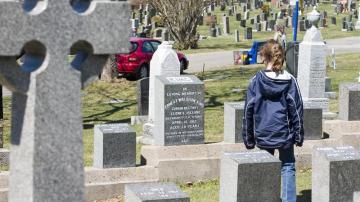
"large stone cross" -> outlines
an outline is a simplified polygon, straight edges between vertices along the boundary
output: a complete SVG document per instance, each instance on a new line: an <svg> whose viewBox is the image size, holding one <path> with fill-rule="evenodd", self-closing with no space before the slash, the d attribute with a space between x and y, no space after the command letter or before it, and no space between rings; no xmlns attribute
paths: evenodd
<svg viewBox="0 0 360 202"><path fill-rule="evenodd" d="M130 8L127 2L93 1L79 0L75 1L63 0L6 0L0 2L0 82L13 92L12 105L12 118L11 139L9 201L52 201L70 202L84 201L84 179L82 130L81 87L87 84L100 74L102 66L105 62L107 55L128 50L128 38L130 34ZM68 60L68 53L81 51L70 66ZM22 49L25 53L22 66L17 63L16 56L20 55Z"/></svg>

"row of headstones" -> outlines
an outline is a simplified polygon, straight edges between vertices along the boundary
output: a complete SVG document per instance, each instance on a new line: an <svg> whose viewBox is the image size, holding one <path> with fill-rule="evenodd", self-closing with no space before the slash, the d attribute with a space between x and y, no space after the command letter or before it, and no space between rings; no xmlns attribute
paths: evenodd
<svg viewBox="0 0 360 202"><path fill-rule="evenodd" d="M281 162L275 157L265 151L255 151L253 152L242 152L224 153L221 159L220 174L220 191L219 202L244 201L280 201L281 175ZM360 161L360 152L351 147L328 147L324 148L314 148L312 155L312 201L316 202L327 201L352 201L356 202L360 201ZM131 184L125 186L125 201L129 202L157 201L190 202L189 196L173 183L145 183L141 184Z"/></svg>
<svg viewBox="0 0 360 202"><path fill-rule="evenodd" d="M254 152L225 153L221 159L220 178L220 202L239 201L279 201L280 197L281 174L281 162L276 158L265 151L258 151ZM356 202L360 201L359 195L360 187L360 152L351 147L329 147L325 148L314 148L312 156L312 202L333 201L352 201Z"/></svg>
<svg viewBox="0 0 360 202"><path fill-rule="evenodd" d="M350 83L348 84L341 84L339 88L339 118L346 121L360 121L360 83ZM242 133L242 122L243 124L242 116L244 112L244 102L229 102L224 104L224 142L233 143L238 143L242 142L241 131ZM305 139L310 140L321 139L323 138L322 125L323 111L319 106L304 105L304 127Z"/></svg>

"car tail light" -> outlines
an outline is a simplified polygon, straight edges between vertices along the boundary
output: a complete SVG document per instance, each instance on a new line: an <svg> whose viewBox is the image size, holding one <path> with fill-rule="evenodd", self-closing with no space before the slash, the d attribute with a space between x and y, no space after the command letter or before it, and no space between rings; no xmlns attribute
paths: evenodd
<svg viewBox="0 0 360 202"><path fill-rule="evenodd" d="M133 57L129 57L128 60L130 62L136 62L138 59L139 58Z"/></svg>

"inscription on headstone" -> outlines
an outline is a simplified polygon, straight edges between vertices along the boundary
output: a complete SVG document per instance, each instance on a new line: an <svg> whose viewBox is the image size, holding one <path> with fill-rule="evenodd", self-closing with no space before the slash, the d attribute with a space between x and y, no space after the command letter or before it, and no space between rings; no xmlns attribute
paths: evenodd
<svg viewBox="0 0 360 202"><path fill-rule="evenodd" d="M155 116L158 117L155 121L154 126L155 145L165 145L198 144L202 144L204 141L204 83L194 76L180 76L176 77L162 76L158 76L156 79L156 94L155 103L157 103L155 107Z"/></svg>

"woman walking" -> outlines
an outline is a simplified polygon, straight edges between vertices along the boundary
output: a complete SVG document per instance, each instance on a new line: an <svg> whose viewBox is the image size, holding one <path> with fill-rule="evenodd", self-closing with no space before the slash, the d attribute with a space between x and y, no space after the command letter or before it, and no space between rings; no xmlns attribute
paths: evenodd
<svg viewBox="0 0 360 202"><path fill-rule="evenodd" d="M260 55L263 60L265 65L265 69L258 72L252 80L248 88L245 105L243 121L243 137L244 143L247 149L252 149L256 147L265 150L274 155L275 150L279 151L280 159L282 163L281 175L282 179L282 202L296 202L296 196L295 162L294 149L294 145L301 147L303 143L304 136L303 123L303 103L297 82L295 78L285 70L283 70L284 57L284 53L281 45L274 40L270 40L261 48Z"/></svg>

